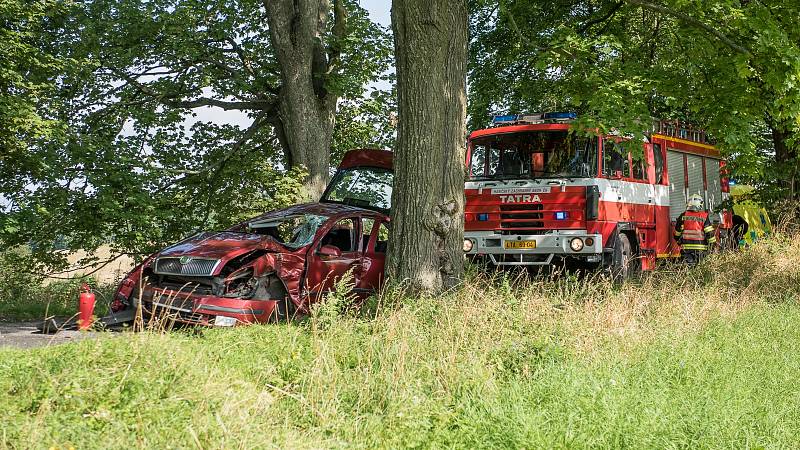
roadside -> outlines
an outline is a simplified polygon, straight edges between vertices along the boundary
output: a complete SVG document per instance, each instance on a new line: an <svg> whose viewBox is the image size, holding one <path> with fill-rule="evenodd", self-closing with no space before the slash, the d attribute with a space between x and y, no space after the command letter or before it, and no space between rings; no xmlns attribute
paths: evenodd
<svg viewBox="0 0 800 450"><path fill-rule="evenodd" d="M100 333L94 332L82 332L75 330L63 330L53 334L42 334L38 328L42 321L18 321L16 322L0 322L0 348L8 347L26 349L56 345L72 342L76 342L84 339L97 337Z"/></svg>

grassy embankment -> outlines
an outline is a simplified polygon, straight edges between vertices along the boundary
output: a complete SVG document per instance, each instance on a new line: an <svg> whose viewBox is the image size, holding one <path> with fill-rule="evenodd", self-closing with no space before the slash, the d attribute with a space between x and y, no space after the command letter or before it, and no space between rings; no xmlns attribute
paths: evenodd
<svg viewBox="0 0 800 450"><path fill-rule="evenodd" d="M109 246L105 245L89 254L83 251L79 251L67 257L67 262L73 269L56 273L51 277L34 275L21 270L16 262L18 258L25 258L27 249L6 250L0 254L0 321L42 320L46 316L69 317L76 313L79 287L85 281L95 288L98 305L96 309L99 315L106 312L110 297L122 276L130 270L134 263L130 257L122 256L103 264L99 268L81 267L81 260L89 256L94 257L101 261L110 259L112 254Z"/></svg>
<svg viewBox="0 0 800 450"><path fill-rule="evenodd" d="M35 321L54 316L61 318L67 318L76 314L78 298L81 286L85 281L95 288L97 306L95 311L99 316L107 313L108 303L116 286L112 283L108 283L98 286L92 277L79 277L63 280L52 280L43 284L40 279L15 273L5 277L6 273L0 269L0 321Z"/></svg>
<svg viewBox="0 0 800 450"><path fill-rule="evenodd" d="M439 298L403 299L388 293L360 314L338 314L334 300L304 323L188 333L146 333L115 335L52 348L0 351L0 447L32 448L52 446L86 448L152 447L253 448L276 446L292 448L319 447L630 447L634 448L701 447L800 447L800 276L800 239L777 237L742 253L716 256L694 271L672 266L618 290L601 281L564 279L524 281L472 279L464 288Z"/></svg>

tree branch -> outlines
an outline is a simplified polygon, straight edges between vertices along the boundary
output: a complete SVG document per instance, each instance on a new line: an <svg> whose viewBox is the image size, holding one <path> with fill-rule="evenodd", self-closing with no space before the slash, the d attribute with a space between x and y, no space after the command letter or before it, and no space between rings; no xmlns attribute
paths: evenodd
<svg viewBox="0 0 800 450"><path fill-rule="evenodd" d="M722 32L703 22L682 12L672 10L666 7L648 2L643 0L623 0L629 3L653 11L669 15L689 24L699 28L711 34L732 49L751 58L754 55L748 49L736 43Z"/></svg>
<svg viewBox="0 0 800 450"><path fill-rule="evenodd" d="M610 8L603 16L587 21L578 31L579 34L583 34L592 26L596 24L604 22L608 20L613 17L618 10L622 7L624 3L623 1L619 1Z"/></svg>
<svg viewBox="0 0 800 450"><path fill-rule="evenodd" d="M159 100L166 105L178 108L184 108L191 109L206 106L211 106L220 108L224 110L265 110L270 109L274 102L265 100L233 101L226 101L202 97L194 100L180 101L176 101L165 99Z"/></svg>
<svg viewBox="0 0 800 450"><path fill-rule="evenodd" d="M501 0L499 3L499 9L500 13L504 13L508 17L511 27L515 34L517 34L520 44L524 43L529 42L525 37L518 26L515 19L513 14L508 8L505 1Z"/></svg>
<svg viewBox="0 0 800 450"><path fill-rule="evenodd" d="M93 270L81 274L82 277L89 276L97 272L118 259L123 256L135 256L142 255L142 253L120 253L102 261L98 261L83 265L78 267L74 267L59 271L55 271L46 273L30 273L37 276L42 276L55 279L60 279L65 280L74 279L74 276L62 277L56 276L59 275L85 270L83 269L93 268Z"/></svg>
<svg viewBox="0 0 800 450"><path fill-rule="evenodd" d="M159 102L171 107L191 109L206 106L211 106L220 108L224 110L270 110L275 106L275 101L255 99L246 101L227 101L210 98L202 97L192 100L172 100L180 94L166 94L158 92L127 74L114 69L114 73L142 93L151 97Z"/></svg>
<svg viewBox="0 0 800 450"><path fill-rule="evenodd" d="M337 69L341 54L341 44L347 36L347 12L342 0L333 0L334 22L332 32L332 43L328 51L328 74L332 73Z"/></svg>
<svg viewBox="0 0 800 450"><path fill-rule="evenodd" d="M237 141L231 147L230 151L219 161L207 169L213 171L209 176L208 189L208 193L205 204L205 211L203 219L201 223L201 227L205 227L209 217L210 211L210 205L216 186L216 182L218 175L222 170L230 159L243 148L246 143L254 136L263 125L267 123L266 117L267 113L260 113Z"/></svg>

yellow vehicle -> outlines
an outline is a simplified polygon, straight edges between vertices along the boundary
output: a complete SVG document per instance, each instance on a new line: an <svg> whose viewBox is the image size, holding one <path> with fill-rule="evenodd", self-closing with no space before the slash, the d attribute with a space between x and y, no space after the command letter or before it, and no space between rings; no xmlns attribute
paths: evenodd
<svg viewBox="0 0 800 450"><path fill-rule="evenodd" d="M738 242L739 247L751 245L759 239L771 235L773 227L766 210L762 205L752 200L752 194L755 190L752 186L742 185L731 185L730 192L733 203L733 224L732 231L734 242Z"/></svg>

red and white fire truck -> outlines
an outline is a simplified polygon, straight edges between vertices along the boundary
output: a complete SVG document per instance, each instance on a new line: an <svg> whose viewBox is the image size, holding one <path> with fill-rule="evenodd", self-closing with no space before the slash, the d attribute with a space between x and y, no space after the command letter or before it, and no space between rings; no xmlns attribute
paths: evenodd
<svg viewBox="0 0 800 450"><path fill-rule="evenodd" d="M640 151L631 152L631 142L622 136L570 132L575 113L534 114L494 116L492 127L472 132L468 139L464 250L470 256L487 258L493 265L551 265L569 258L610 268L622 278L636 270L653 270L657 259L679 256L680 250L673 237L675 219L686 209L686 196L697 193L703 196L707 210L714 212L727 197L728 185L719 151L707 141L705 133L671 122L655 122ZM711 215L719 219L721 229L730 228L730 213Z"/></svg>

